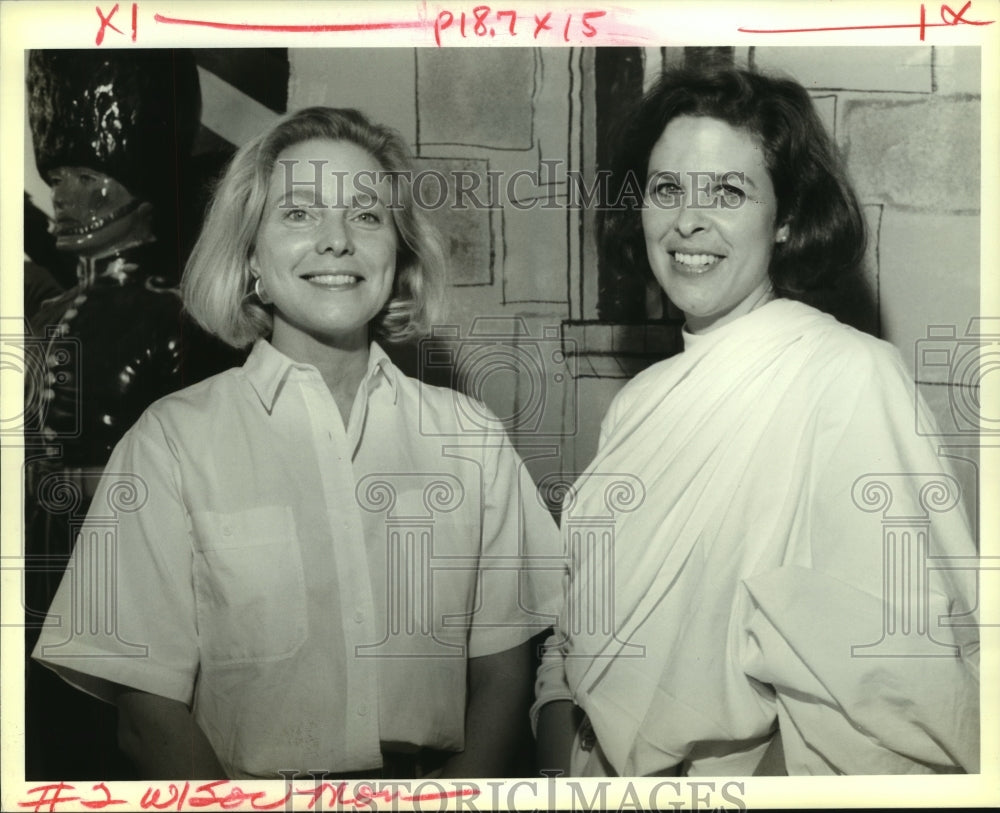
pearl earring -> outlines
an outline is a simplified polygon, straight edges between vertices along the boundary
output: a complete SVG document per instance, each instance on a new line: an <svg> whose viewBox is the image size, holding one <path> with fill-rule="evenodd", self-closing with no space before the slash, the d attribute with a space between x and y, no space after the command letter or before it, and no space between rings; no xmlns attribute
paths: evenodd
<svg viewBox="0 0 1000 813"><path fill-rule="evenodd" d="M256 277L254 283L253 290L260 302L264 305L272 304L271 302L267 297L261 286L261 277Z"/></svg>

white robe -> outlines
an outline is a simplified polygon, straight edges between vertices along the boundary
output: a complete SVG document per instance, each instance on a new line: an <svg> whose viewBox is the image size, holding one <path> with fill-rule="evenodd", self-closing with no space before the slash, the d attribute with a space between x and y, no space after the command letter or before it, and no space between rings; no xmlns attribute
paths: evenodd
<svg viewBox="0 0 1000 813"><path fill-rule="evenodd" d="M978 770L978 638L974 615L959 617L975 608L974 544L958 498L958 486L935 451L932 420L894 349L798 302L777 300L705 335L686 337L686 351L641 373L620 392L605 419L598 456L576 483L562 520L570 564L566 605L539 674L539 705L568 691L589 716L605 759L620 775L645 775L678 767L688 774L752 774L778 722L789 774L892 773ZM922 534L932 556L968 557L969 571L929 569ZM886 581L894 572L917 581Z"/></svg>

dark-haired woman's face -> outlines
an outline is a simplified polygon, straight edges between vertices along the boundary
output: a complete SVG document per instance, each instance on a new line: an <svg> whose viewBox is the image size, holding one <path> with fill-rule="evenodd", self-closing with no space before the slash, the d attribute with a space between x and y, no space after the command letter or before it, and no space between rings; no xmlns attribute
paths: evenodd
<svg viewBox="0 0 1000 813"><path fill-rule="evenodd" d="M646 199L642 216L648 259L655 276L674 304L686 315L689 329L697 333L710 330L747 313L769 290L768 270L774 244L787 230L775 227L777 201L760 143L750 134L714 118L683 116L671 120L650 154Z"/></svg>

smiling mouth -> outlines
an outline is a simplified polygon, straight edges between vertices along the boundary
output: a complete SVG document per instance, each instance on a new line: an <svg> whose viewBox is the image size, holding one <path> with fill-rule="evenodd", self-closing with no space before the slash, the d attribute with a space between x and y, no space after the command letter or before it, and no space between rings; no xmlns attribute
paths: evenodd
<svg viewBox="0 0 1000 813"><path fill-rule="evenodd" d="M358 284L363 281L363 277L351 274L343 273L318 273L305 275L301 278L316 286L327 288L336 288L351 287Z"/></svg>
<svg viewBox="0 0 1000 813"><path fill-rule="evenodd" d="M677 251L669 252L675 263L680 266L684 272L693 273L702 273L709 270L717 265L724 257L719 255L708 253L690 253Z"/></svg>

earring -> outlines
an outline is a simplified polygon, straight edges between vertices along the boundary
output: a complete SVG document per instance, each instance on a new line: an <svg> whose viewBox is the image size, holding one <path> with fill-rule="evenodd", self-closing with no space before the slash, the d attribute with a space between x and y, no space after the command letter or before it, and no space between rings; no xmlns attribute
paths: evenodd
<svg viewBox="0 0 1000 813"><path fill-rule="evenodd" d="M261 304L266 305L271 304L271 302L266 296L266 292L262 292L261 283L261 278L256 276L253 288L254 292Z"/></svg>
<svg viewBox="0 0 1000 813"><path fill-rule="evenodd" d="M788 238L788 233L781 233L776 236L775 242L780 243L785 243Z"/></svg>

